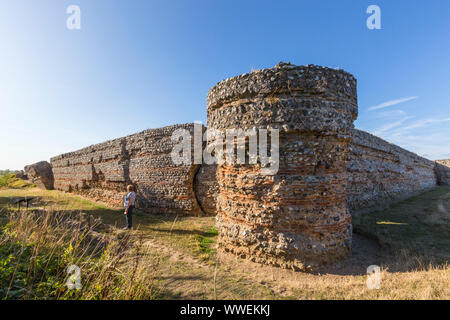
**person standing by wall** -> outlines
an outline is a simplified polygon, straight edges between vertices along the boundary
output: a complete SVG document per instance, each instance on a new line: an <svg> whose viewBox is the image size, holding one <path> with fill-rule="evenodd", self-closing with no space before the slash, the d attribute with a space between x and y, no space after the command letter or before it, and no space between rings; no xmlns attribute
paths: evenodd
<svg viewBox="0 0 450 320"><path fill-rule="evenodd" d="M128 185L127 188L127 192L128 192L124 199L124 205L125 209L124 213L126 216L126 224L125 230L128 230L132 228L132 214L135 207L135 201L136 195L134 191L134 187L132 185Z"/></svg>

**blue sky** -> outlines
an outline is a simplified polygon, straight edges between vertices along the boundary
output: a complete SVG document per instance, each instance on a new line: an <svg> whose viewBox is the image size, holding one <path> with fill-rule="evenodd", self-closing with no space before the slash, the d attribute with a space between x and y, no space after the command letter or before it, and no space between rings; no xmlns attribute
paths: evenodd
<svg viewBox="0 0 450 320"><path fill-rule="evenodd" d="M171 1L41 0L0 0L0 169L20 169L25 165L86 146L146 129L200 120L206 123L206 93L220 80L256 69L272 67L282 60L297 64L315 64L346 69L358 78L359 115L356 126L431 159L450 158L450 0L423 1L334 0L308 1L217 1L211 0ZM381 8L381 30L370 30L366 27L367 7L373 3ZM81 30L66 29L67 7L73 4L81 7Z"/></svg>

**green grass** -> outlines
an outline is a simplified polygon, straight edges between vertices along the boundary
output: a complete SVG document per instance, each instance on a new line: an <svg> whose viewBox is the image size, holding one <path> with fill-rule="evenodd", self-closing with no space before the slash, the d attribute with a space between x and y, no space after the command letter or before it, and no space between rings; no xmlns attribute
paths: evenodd
<svg viewBox="0 0 450 320"><path fill-rule="evenodd" d="M147 234L148 237L159 242L183 249L196 257L200 258L203 262L214 263L215 250L214 248L217 231L214 227L214 217L203 217L179 216L168 214L149 214L135 209L133 219L135 228ZM0 208L8 208L8 210L18 210L12 203L13 200L20 197L38 197L32 203L30 208L45 208L62 212L82 212L94 218L101 218L104 224L120 227L125 226L125 219L122 208L109 208L104 205L92 202L76 195L55 190L44 190L37 188L29 188L25 189L6 189L0 190Z"/></svg>
<svg viewBox="0 0 450 320"><path fill-rule="evenodd" d="M17 178L15 173L7 173L3 175L0 175L0 188L9 188L16 189L31 188L36 186L32 183L28 182L19 178Z"/></svg>
<svg viewBox="0 0 450 320"><path fill-rule="evenodd" d="M214 263L214 259L216 252L215 245L218 232L214 227L210 227L202 234L197 235L196 240L195 238L197 247L195 251L199 255L201 260L211 263Z"/></svg>
<svg viewBox="0 0 450 320"><path fill-rule="evenodd" d="M145 232L150 238L166 245L181 249L187 252L201 261L211 265L215 263L215 257L216 253L215 246L218 233L214 226L215 221L213 217L200 217L164 215L150 215L146 213L138 213L135 220L140 231Z"/></svg>
<svg viewBox="0 0 450 320"><path fill-rule="evenodd" d="M397 253L401 251L423 256L430 256L434 259L427 259L439 262L449 261L450 255L450 187L443 186L433 190L391 206L387 209L353 217L354 231L377 240L380 245Z"/></svg>
<svg viewBox="0 0 450 320"><path fill-rule="evenodd" d="M49 254L49 248L40 248L42 252L36 253L38 246L35 240L28 242L21 240L13 226L12 222L0 228L0 237L1 241L0 252L0 297L11 299L19 299L28 296L29 291L33 291L33 297L38 299L47 298L54 296L56 292L64 288L64 283L58 279L56 270L64 268L67 264L66 257L64 253L65 248L61 248L59 254Z"/></svg>
<svg viewBox="0 0 450 320"><path fill-rule="evenodd" d="M159 294L155 286L154 276L158 263L142 246L142 239L134 234L113 232L107 235L98 232L99 221L89 221L82 215L74 213L32 209L19 211L1 211L0 215L4 218L0 224L0 299L153 299ZM74 265L82 269L83 288L70 290L66 284L68 279L73 279L73 275L68 274L67 267Z"/></svg>

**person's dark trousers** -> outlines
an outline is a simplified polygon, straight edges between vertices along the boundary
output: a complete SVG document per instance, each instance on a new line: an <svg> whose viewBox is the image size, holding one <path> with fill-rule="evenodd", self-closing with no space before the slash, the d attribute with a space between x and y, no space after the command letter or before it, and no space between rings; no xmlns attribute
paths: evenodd
<svg viewBox="0 0 450 320"><path fill-rule="evenodd" d="M126 214L126 218L127 228L132 228L132 215L134 208L134 206L130 206L128 209L128 213Z"/></svg>

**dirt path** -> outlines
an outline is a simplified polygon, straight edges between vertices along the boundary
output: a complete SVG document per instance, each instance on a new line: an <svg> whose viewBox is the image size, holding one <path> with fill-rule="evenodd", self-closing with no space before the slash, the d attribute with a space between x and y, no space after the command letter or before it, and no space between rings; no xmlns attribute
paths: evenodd
<svg viewBox="0 0 450 320"><path fill-rule="evenodd" d="M295 272L242 260L230 255L222 255L218 260L218 266L212 266L202 262L190 254L159 242L154 239L147 239L144 244L154 255L158 255L162 261L159 277L160 283L168 298L189 299L283 299L289 298L296 299L302 296L299 292L308 292L322 281L328 282L332 277L338 282L346 281L344 279L358 274L364 278L368 265L379 264L381 260L380 249L376 242L355 234L353 244L353 253L351 257L337 264L318 270L314 273ZM214 274L216 274L216 280L214 283Z"/></svg>
<svg viewBox="0 0 450 320"><path fill-rule="evenodd" d="M236 272L225 266L212 266L202 262L186 252L180 251L175 248L165 245L153 239L149 239L144 242L144 244L153 256L159 256L161 263L158 275L159 285L162 289L166 298L189 299L247 299L268 298L271 292L269 288L262 284L255 282L239 272Z"/></svg>

